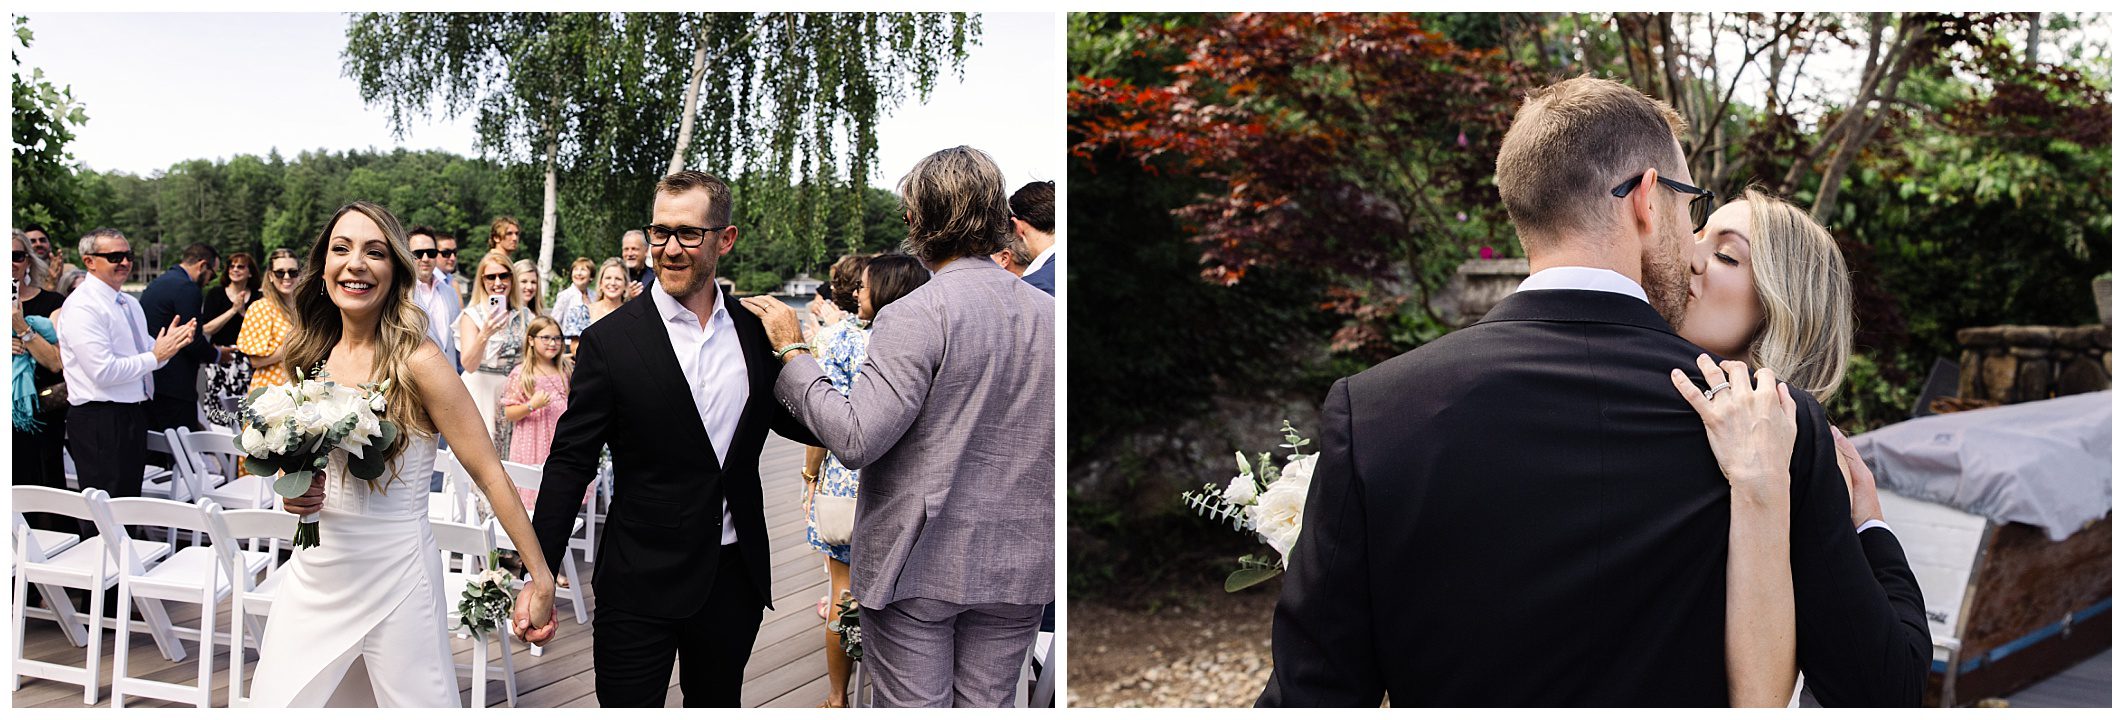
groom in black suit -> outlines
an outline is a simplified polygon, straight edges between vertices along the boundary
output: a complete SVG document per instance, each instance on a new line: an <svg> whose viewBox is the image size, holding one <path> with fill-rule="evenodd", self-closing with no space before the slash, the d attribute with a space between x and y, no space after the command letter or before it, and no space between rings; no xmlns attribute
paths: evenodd
<svg viewBox="0 0 2124 720"><path fill-rule="evenodd" d="M771 388L781 366L758 318L721 293L713 281L718 259L734 247L730 192L722 181L696 171L681 171L659 182L647 235L659 280L649 290L591 326L581 337L567 410L559 421L533 519L538 538L557 569L603 446L611 446L616 490L596 560L593 583L598 601L593 652L598 700L605 707L663 707L675 655L679 661L685 707L736 707L740 700L743 673L765 608L770 605L768 550L758 459L768 430L813 446L818 441L776 402Z"/></svg>
<svg viewBox="0 0 2124 720"><path fill-rule="evenodd" d="M1724 648L1729 487L1707 444L1703 421L1676 393L1668 372L1693 368L1701 350L1674 333L1687 296L1686 248L1693 226L1678 116L1663 104L1612 81L1580 77L1529 94L1499 152L1497 186L1536 272L1480 322L1334 385L1322 410L1321 452L1273 624L1274 669L1260 706L1377 706L1384 696L1397 706L1720 706L1728 703ZM1815 698L1825 705L1917 705L1924 687L1932 649L1918 588L1892 532L1874 522L1857 531L1822 409L1806 394L1797 392L1798 430L1791 467L1791 551L1799 665Z"/></svg>

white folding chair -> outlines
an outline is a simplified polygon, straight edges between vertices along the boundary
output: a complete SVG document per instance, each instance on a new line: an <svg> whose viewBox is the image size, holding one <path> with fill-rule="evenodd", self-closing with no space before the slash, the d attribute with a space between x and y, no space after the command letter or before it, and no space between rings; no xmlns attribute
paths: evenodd
<svg viewBox="0 0 2124 720"><path fill-rule="evenodd" d="M126 695L139 695L211 708L212 679L219 604L230 597L236 585L235 572L254 573L261 571L271 562L266 553L241 550L226 534L215 536L213 516L222 510L209 500L198 506L151 498L117 498L91 510L97 512L99 528L106 525L121 531L124 525L154 525L206 533L214 540L213 545L184 547L164 561L142 571L128 569L119 576L118 601L122 616L138 602L144 614L161 610L161 601L197 603L201 610L197 629L170 626L166 617L161 620L170 633L197 642L198 666L196 685L181 685L128 676L130 638L133 633L130 624L120 625L114 650L112 685L112 708L123 707ZM172 662L183 661L182 647Z"/></svg>
<svg viewBox="0 0 2124 720"><path fill-rule="evenodd" d="M78 545L81 539L78 535L59 531L34 529L19 511L13 514L13 536L15 540L15 561L10 564L9 579L13 579L23 564L30 562L48 562L50 558ZM56 602L39 591L44 605L25 608L24 617L51 621L59 625L67 640L76 647L83 647L87 638L84 634L85 626L74 616L70 602L66 603L67 620L62 621Z"/></svg>
<svg viewBox="0 0 2124 720"><path fill-rule="evenodd" d="M438 450L435 465L436 470L443 473L445 477L442 491L429 493L429 518L434 521L467 522L469 498L468 487L469 479L453 452L446 450Z"/></svg>
<svg viewBox="0 0 2124 720"><path fill-rule="evenodd" d="M1043 631L1036 636L1031 655L1037 659L1037 671L1035 684L1028 699L1028 707L1039 708L1053 707L1056 669L1054 666L1056 633Z"/></svg>
<svg viewBox="0 0 2124 720"><path fill-rule="evenodd" d="M251 509L271 509L277 507L279 499L273 490L271 478L253 474L247 474L230 479L238 467L237 458L243 455L234 434L218 431L194 431L184 428L174 430L176 440L188 462L182 463L192 476L192 486L200 490L204 498L211 500L226 510ZM257 550L255 542L249 548ZM214 467L207 466L210 460Z"/></svg>
<svg viewBox="0 0 2124 720"><path fill-rule="evenodd" d="M14 627L12 690L18 690L25 676L81 685L84 689L83 704L96 704L100 693L101 625L97 621L103 610L106 592L116 581L108 572L103 537L78 540L63 550L46 551L25 524L17 524L13 569L14 581L13 621ZM25 655L26 622L30 615L27 603L30 585L36 585L70 642L87 648L84 664L79 667L29 659ZM14 486L11 494L15 513L42 512L92 521L96 515L93 509L108 497L102 490L94 488L78 493L38 486ZM63 588L88 590L90 597L86 616L76 613ZM148 553L167 554L168 545L157 543L136 543L135 548Z"/></svg>
<svg viewBox="0 0 2124 720"><path fill-rule="evenodd" d="M262 640L264 619L268 616L284 574L278 571L277 559L283 543L292 544L299 517L279 509L239 509L222 511L218 517L219 524L216 545L221 544L224 538L230 541L252 540L255 551L257 540L268 540L264 552L268 559L267 576L260 582L252 572L237 572L240 583L235 590L232 605L232 638L230 642L230 681L228 693L228 707L248 707L251 703L244 684L245 647L257 648Z"/></svg>
<svg viewBox="0 0 2124 720"><path fill-rule="evenodd" d="M151 466L146 470L159 472L161 480L144 480L140 497L170 500L183 503L192 503L201 498L206 487L193 465L196 458L186 452L175 429L148 432L148 450L167 453L172 457L172 465L167 470ZM169 543L175 545L177 528L167 528ZM199 544L203 533L195 531L191 539L193 545Z"/></svg>
<svg viewBox="0 0 2124 720"><path fill-rule="evenodd" d="M461 618L456 606L465 589L485 568L487 559L495 549L495 534L491 525L474 526L462 523L431 521L430 525L439 550L443 553L445 569L444 578L445 603L449 610L446 622L451 629L458 629ZM508 706L516 707L517 689L512 647L507 618L503 618L486 637L472 638L474 649L471 665L456 665L460 673L469 671L473 707L486 707L487 676L495 669L490 660L489 641L498 643L504 689ZM455 570L450 569L452 555L458 556ZM458 630L460 638L468 634Z"/></svg>
<svg viewBox="0 0 2124 720"><path fill-rule="evenodd" d="M589 552L587 540L580 536L585 528L585 521L579 514L571 530L568 552L563 552L560 562L564 575L569 580L569 587L556 589L556 596L569 599L579 625L588 623L588 605L574 558L577 551ZM515 487L537 491L542 483L543 468L503 460L502 464ZM499 549L514 551L518 549L505 532L501 532L497 521L489 520L496 525L496 537ZM527 514L535 508L526 508Z"/></svg>

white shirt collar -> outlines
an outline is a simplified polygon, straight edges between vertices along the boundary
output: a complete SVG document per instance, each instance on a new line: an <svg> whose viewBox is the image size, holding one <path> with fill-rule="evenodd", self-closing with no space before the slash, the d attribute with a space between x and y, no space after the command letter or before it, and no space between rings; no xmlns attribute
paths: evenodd
<svg viewBox="0 0 2124 720"><path fill-rule="evenodd" d="M683 321L692 323L697 327L702 324L698 315L686 307L663 286L659 283L650 294L659 314L666 323ZM722 316L727 314L727 308L721 296L720 288L715 288L717 294L709 320L710 327Z"/></svg>
<svg viewBox="0 0 2124 720"><path fill-rule="evenodd" d="M1649 299L1641 285L1610 269L1578 266L1563 266L1548 268L1534 273L1521 283L1516 291L1559 289L1597 290L1630 296L1649 304Z"/></svg>
<svg viewBox="0 0 2124 720"><path fill-rule="evenodd" d="M1025 270L1021 275L1028 275L1041 269L1054 255L1059 247L1059 239L1037 255L1027 266Z"/></svg>

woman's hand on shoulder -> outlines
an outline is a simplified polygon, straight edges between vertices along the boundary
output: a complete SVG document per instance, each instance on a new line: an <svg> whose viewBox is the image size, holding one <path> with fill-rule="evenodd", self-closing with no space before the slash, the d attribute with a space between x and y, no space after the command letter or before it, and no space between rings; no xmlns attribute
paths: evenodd
<svg viewBox="0 0 2124 720"><path fill-rule="evenodd" d="M1698 369L1711 390L1699 390L1679 368L1669 375L1678 393L1697 412L1704 423L1712 451L1738 499L1780 506L1789 502L1790 465L1796 434L1796 405L1787 386L1768 368L1758 369L1751 375L1746 364L1735 360L1715 364L1707 354L1697 356Z"/></svg>

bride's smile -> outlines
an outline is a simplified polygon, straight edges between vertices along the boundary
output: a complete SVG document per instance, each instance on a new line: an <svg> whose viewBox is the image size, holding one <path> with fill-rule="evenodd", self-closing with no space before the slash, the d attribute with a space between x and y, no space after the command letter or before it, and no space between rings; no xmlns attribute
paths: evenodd
<svg viewBox="0 0 2124 720"><path fill-rule="evenodd" d="M335 224L331 233L329 251L326 255L323 276L331 279L328 289L334 303L345 312L359 313L377 308L393 277L390 244L374 221L359 213L347 213Z"/></svg>

